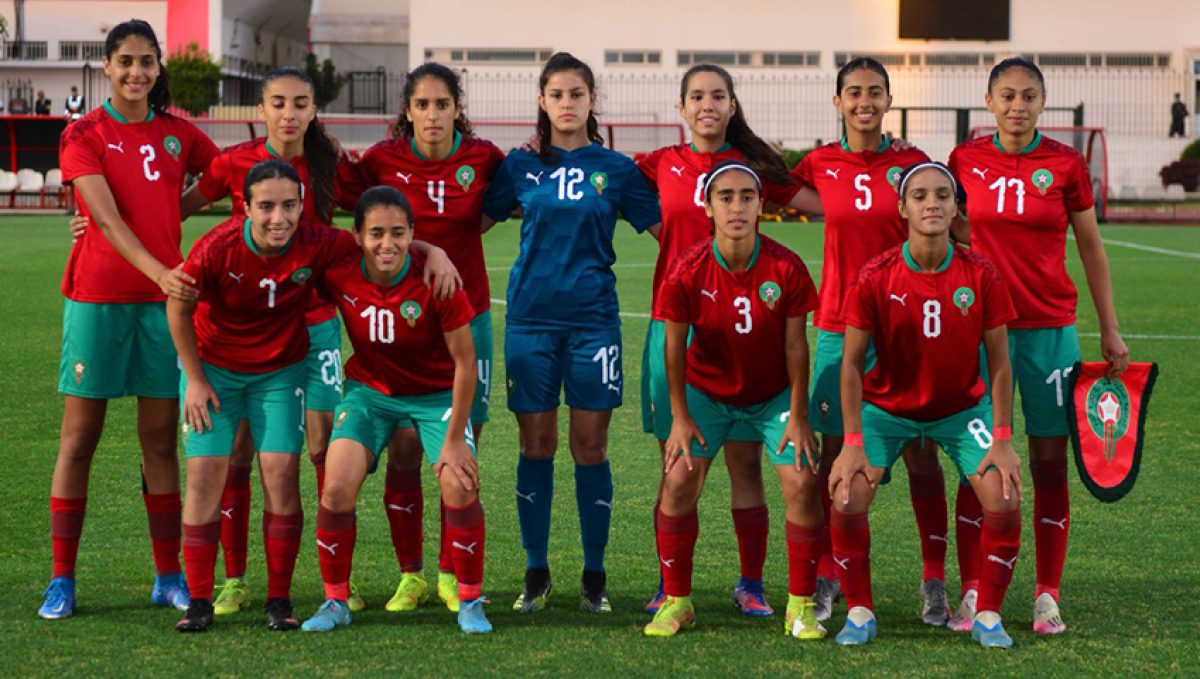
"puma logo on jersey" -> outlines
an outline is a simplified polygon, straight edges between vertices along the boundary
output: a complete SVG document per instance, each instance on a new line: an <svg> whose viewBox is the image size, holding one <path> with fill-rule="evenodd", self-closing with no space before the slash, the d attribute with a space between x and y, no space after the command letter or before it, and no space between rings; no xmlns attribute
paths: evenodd
<svg viewBox="0 0 1200 679"><path fill-rule="evenodd" d="M540 186L540 180L544 171L539 172L535 175L527 171L525 177L534 181L536 185Z"/></svg>
<svg viewBox="0 0 1200 679"><path fill-rule="evenodd" d="M708 297L711 301L716 302L717 290L708 291L710 290L701 289L700 291L702 295Z"/></svg>
<svg viewBox="0 0 1200 679"><path fill-rule="evenodd" d="M833 169L829 169L825 169L825 173L830 176L835 180L839 178L838 176L840 172L841 168Z"/></svg>
<svg viewBox="0 0 1200 679"><path fill-rule="evenodd" d="M972 171L973 173L978 175L982 180L986 181L986 175L990 168L986 168L982 169L973 166Z"/></svg>
<svg viewBox="0 0 1200 679"><path fill-rule="evenodd" d="M1039 523L1044 524L1052 525L1057 527L1064 531L1067 530L1065 523L1069 520L1065 518L1061 520L1057 521L1044 517L1039 520Z"/></svg>
<svg viewBox="0 0 1200 679"><path fill-rule="evenodd" d="M395 173L397 177L404 180L405 184L410 184L410 178L413 173L405 174L397 171Z"/></svg>
<svg viewBox="0 0 1200 679"><path fill-rule="evenodd" d="M1005 560L997 556L989 554L987 558L987 561L1003 565L1010 570L1014 569L1017 556L1012 557L1010 560Z"/></svg>
<svg viewBox="0 0 1200 679"><path fill-rule="evenodd" d="M339 547L340 543L336 543L329 545L318 539L317 544L318 548L324 549L332 555L336 556L336 549Z"/></svg>
<svg viewBox="0 0 1200 679"><path fill-rule="evenodd" d="M406 506L388 503L386 507L389 511L390 510L400 511L405 513L412 514L416 503L412 503Z"/></svg>
<svg viewBox="0 0 1200 679"><path fill-rule="evenodd" d="M610 501L606 501L602 499L596 499L593 505L605 507L611 511L612 506Z"/></svg>
<svg viewBox="0 0 1200 679"><path fill-rule="evenodd" d="M889 300L893 300L898 301L902 306L906 306L906 299L908 292L903 295L890 294Z"/></svg>
<svg viewBox="0 0 1200 679"><path fill-rule="evenodd" d="M232 272L228 272L229 277L233 279L240 284L245 274L235 274Z"/></svg>
<svg viewBox="0 0 1200 679"><path fill-rule="evenodd" d="M535 502L533 498L536 494L536 492L531 492L528 494L523 494L517 489L516 494L518 498L529 502L530 504Z"/></svg>
<svg viewBox="0 0 1200 679"><path fill-rule="evenodd" d="M351 306L356 308L357 297L351 297L346 294L341 295Z"/></svg>
<svg viewBox="0 0 1200 679"><path fill-rule="evenodd" d="M850 560L850 557L846 557L842 559L838 559L837 557L832 557L835 562L837 566L845 570L848 570L848 564Z"/></svg>
<svg viewBox="0 0 1200 679"><path fill-rule="evenodd" d="M458 549L468 552L469 554L474 555L474 550L478 543L479 542L473 542L468 545L465 545L457 541L452 541L452 547Z"/></svg>
<svg viewBox="0 0 1200 679"><path fill-rule="evenodd" d="M123 141L116 144L108 143L107 147L115 150L123 154L124 154L123 145Z"/></svg>
<svg viewBox="0 0 1200 679"><path fill-rule="evenodd" d="M958 515L957 521L965 523L972 525L976 527L981 527L983 517L979 517L978 519L972 519L968 517L962 515Z"/></svg>
<svg viewBox="0 0 1200 679"><path fill-rule="evenodd" d="M674 173L679 177L682 178L682 175L684 167L680 166L680 167L671 166L670 171Z"/></svg>

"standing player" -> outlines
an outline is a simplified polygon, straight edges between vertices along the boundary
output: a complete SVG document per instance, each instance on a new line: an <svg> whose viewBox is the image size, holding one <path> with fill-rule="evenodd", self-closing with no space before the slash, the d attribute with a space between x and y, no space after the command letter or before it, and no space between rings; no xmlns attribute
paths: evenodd
<svg viewBox="0 0 1200 679"><path fill-rule="evenodd" d="M973 621L972 636L986 647L1011 647L1012 641L1002 627L999 612L1016 563L1020 539L1020 463L1011 444L1011 380L1005 323L1015 317L1011 300L996 269L982 255L950 246L949 230L956 211L957 184L945 165L927 162L912 166L899 178L900 210L908 222L908 241L871 260L858 274L842 308L845 321L844 358L841 369L841 393L844 434L843 449L833 466L829 483L833 499L831 525L833 554L850 611L836 641L843 645L862 645L876 637L870 578L870 535L867 513L879 482L885 478L906 444L913 439L932 439L941 445L975 489L984 507L980 557L986 555L979 581L978 612ZM990 403L980 371L980 344L984 345L995 402ZM866 372L868 344L874 342L876 365Z"/></svg>
<svg viewBox="0 0 1200 679"><path fill-rule="evenodd" d="M520 249L508 283L505 349L510 409L517 415L520 443L516 489L518 514L528 562L524 588L513 609L529 613L543 608L552 589L547 554L553 486L553 461L558 441L557 416L560 389L564 389L570 412L569 446L575 463L576 496L583 546L582 609L591 612L610 612L604 565L613 501L612 477L606 453L608 428L613 408L620 406L623 388L620 324L615 286L613 237L618 214L630 222L637 231L659 232L660 208L635 165L627 157L603 147L595 114L595 81L590 67L568 53L557 53L545 64L539 80L537 136L539 152L522 149L509 153L490 186L483 213L492 221L504 220L518 201L523 209Z"/></svg>
<svg viewBox="0 0 1200 679"><path fill-rule="evenodd" d="M477 370L469 323L474 314L464 292L440 301L422 283L423 257L408 253L416 223L407 199L395 188L380 186L364 192L355 210L355 236L362 250L330 269L319 283L330 299L337 299L355 352L346 367L349 380L346 397L339 406L329 457L329 483L317 516L317 543L326 600L313 617L302 625L305 631L329 631L352 620L346 601L356 536L355 502L365 476L374 470L381 452L398 427L415 427L440 483L456 579L459 625L465 633L488 633L492 628L485 615L481 593L485 538L484 516L478 497L479 480L469 419Z"/></svg>
<svg viewBox="0 0 1200 679"><path fill-rule="evenodd" d="M795 199L800 186L789 179L783 159L749 128L730 74L718 65L698 64L684 74L680 88L679 113L691 131L692 143L660 148L638 163L652 190L659 195L663 220L652 294L652 308L670 266L698 242L709 239L713 224L705 212L702 188L713 167L726 160L744 160L763 180L764 201L784 206ZM762 574L767 548L769 519L762 479L760 435L751 429L734 428L725 446L725 464L730 476L732 517L739 548L741 576L733 591L733 600L746 615L769 615L773 613L764 596ZM643 354L642 383L643 429L654 433L662 451L671 430L672 420L665 366L663 321L650 320ZM645 609L654 614L665 596L661 580L658 592Z"/></svg>
<svg viewBox="0 0 1200 679"><path fill-rule="evenodd" d="M349 234L306 222L298 228L302 210L301 179L293 165L274 158L256 164L246 175L243 192L248 217L231 218L197 240L183 267L198 283L199 301L169 301L167 315L184 374L180 382L187 461L187 493L183 516L184 559L193 594L186 613L176 626L182 632L206 631L213 621L213 572L220 529L220 501L226 481L235 432L241 420L247 419L258 455L264 497L263 529L268 575L266 610L269 629L281 631L299 628L290 600L291 583L303 522L298 485L298 458L304 433L306 358L309 346L303 315L310 302L311 280L339 256L355 250Z"/></svg>
<svg viewBox="0 0 1200 679"><path fill-rule="evenodd" d="M1066 270L1064 256L1068 224L1072 229L1099 322L1101 355L1109 362L1109 378L1119 376L1128 366L1128 350L1119 333L1108 264L1096 218L1090 180L1083 157L1072 148L1045 137L1035 128L1046 99L1043 74L1033 63L1019 57L999 62L991 71L985 100L999 127L994 135L969 141L954 150L948 163L966 190L971 247L991 259L1012 288L1017 317L1009 326L1009 345L1025 418L1034 495L1033 519L1037 566L1033 629L1039 634L1059 634L1066 630L1059 611L1059 588L1066 554L1070 517L1067 477L1067 419L1064 408L1069 370L1081 358L1075 324L1077 292ZM973 592L965 590L962 605L951 624L961 631L972 610ZM959 507L979 506L963 487Z"/></svg>
<svg viewBox="0 0 1200 679"><path fill-rule="evenodd" d="M673 417L656 526L658 549L667 597L643 633L654 636L670 636L694 623L691 589L692 564L698 529L696 506L713 458L736 426L756 433L770 452L786 503L789 568L789 597L785 629L800 639L822 639L826 631L815 621L812 598L824 527L815 471L817 446L807 416L808 353L805 326L806 314L817 307L817 293L801 259L776 242L756 234L762 206L762 186L752 168L738 161L725 161L710 171L703 187L705 207L715 227L715 237L697 244L675 262L661 290L655 316L665 321L666 359ZM695 333L688 348L688 331Z"/></svg>
<svg viewBox="0 0 1200 679"><path fill-rule="evenodd" d="M797 181L818 191L825 217L824 255L821 278L821 303L813 323L819 327L809 412L813 414L814 429L822 434L821 491L827 522L829 514L828 474L843 445L839 382L844 332L844 301L856 273L869 260L906 240L908 227L893 205L897 199L896 186L902 169L930 159L914 147L897 148L883 133L883 119L891 104L890 83L886 69L876 59L861 57L849 61L839 71L833 105L845 122L845 135L841 140L810 151L793 172ZM930 625L944 625L948 618L945 588L947 514L943 475L934 444L915 441L905 449L904 458L909 473L911 502L916 516L922 554L922 620ZM817 619L824 620L830 616L832 603L839 591L837 575L827 542L822 556L817 587ZM868 366L873 362L873 350L868 348Z"/></svg>
<svg viewBox="0 0 1200 679"><path fill-rule="evenodd" d="M484 195L504 156L494 144L476 137L462 109L462 85L456 72L438 63L425 63L407 74L403 96L404 108L395 124L394 137L371 146L354 169L342 168L342 204L351 208L365 188L378 185L392 186L404 194L420 228L422 238L445 249L462 273L463 285L476 315L469 322L475 350L478 377L471 412L471 422L477 446L487 417L491 388L493 335L490 304L490 290L483 250L481 225ZM420 439L414 426L402 423L389 447L384 502L402 578L392 599L385 606L388 611L413 610L427 598L428 586L423 575L423 496L421 485L422 452ZM437 596L452 611L458 611L458 591L443 505Z"/></svg>
<svg viewBox="0 0 1200 679"><path fill-rule="evenodd" d="M186 174L201 172L218 150L198 129L168 113L170 102L169 80L158 39L148 22L133 20L116 25L106 36L104 69L112 84L111 99L67 127L62 137L60 159L65 180L73 184L82 213L97 225L72 246L62 284L65 306L59 390L66 396L59 451L49 496L54 568L38 615L52 620L71 616L75 607L75 565L86 505L90 465L103 429L108 399L132 395L138 396L138 435L142 450L143 495L148 515L156 576L150 599L157 605L186 608L189 594L180 567L180 498L176 438L178 369L164 314L165 298L195 299L192 281L181 273L179 199Z"/></svg>

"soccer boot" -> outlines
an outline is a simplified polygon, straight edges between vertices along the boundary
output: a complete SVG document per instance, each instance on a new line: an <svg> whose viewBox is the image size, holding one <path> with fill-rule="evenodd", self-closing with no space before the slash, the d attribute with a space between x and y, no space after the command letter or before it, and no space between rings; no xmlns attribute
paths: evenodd
<svg viewBox="0 0 1200 679"><path fill-rule="evenodd" d="M355 582L351 579L349 582L349 589L350 587L349 597L346 602L350 612L357 613L366 609L366 603L361 595Z"/></svg>
<svg viewBox="0 0 1200 679"><path fill-rule="evenodd" d="M485 615L484 606L486 599L482 596L476 599L460 603L457 618L462 632L468 634L485 634L493 631L493 627Z"/></svg>
<svg viewBox="0 0 1200 679"><path fill-rule="evenodd" d="M962 596L959 607L946 623L947 628L956 632L971 632L976 611L977 591L973 589L969 589Z"/></svg>
<svg viewBox="0 0 1200 679"><path fill-rule="evenodd" d="M813 601L816 620L821 621L827 620L831 617L833 604L841 595L840 581L817 576L816 585Z"/></svg>
<svg viewBox="0 0 1200 679"><path fill-rule="evenodd" d="M789 595L785 616L785 632L799 639L806 640L824 639L828 631L815 619L815 606L813 600L809 597Z"/></svg>
<svg viewBox="0 0 1200 679"><path fill-rule="evenodd" d="M318 609L315 614L301 625L301 630L307 632L324 632L331 631L337 627L351 624L352 617L347 602L331 599L327 599Z"/></svg>
<svg viewBox="0 0 1200 679"><path fill-rule="evenodd" d="M458 592L458 582L456 577L453 573L439 572L437 582L436 589L439 600L443 602L449 611L457 613L460 609L460 602Z"/></svg>
<svg viewBox="0 0 1200 679"><path fill-rule="evenodd" d="M835 638L836 643L844 646L865 645L876 637L877 629L875 616L870 609L860 606L855 606L849 611L843 628Z"/></svg>
<svg viewBox="0 0 1200 679"><path fill-rule="evenodd" d="M172 574L156 576L152 589L151 596L152 603L158 606L174 608L183 611L187 610L190 597L188 587L183 573Z"/></svg>
<svg viewBox="0 0 1200 679"><path fill-rule="evenodd" d="M535 569L531 568L526 570L524 587L522 592L513 604L513 610L524 613L535 612L544 609L552 590L552 584L549 569Z"/></svg>
<svg viewBox="0 0 1200 679"><path fill-rule="evenodd" d="M300 628L300 623L295 616L293 607L289 599L283 598L268 598L264 607L266 613L268 630L277 631L290 631Z"/></svg>
<svg viewBox="0 0 1200 679"><path fill-rule="evenodd" d="M411 573L403 573L394 595L385 605L385 610L392 612L401 612L414 610L428 599L428 585L422 574L413 572Z"/></svg>
<svg viewBox="0 0 1200 679"><path fill-rule="evenodd" d="M744 616L765 617L773 615L774 611L766 601L762 581L742 577L733 590L732 595L733 602Z"/></svg>
<svg viewBox="0 0 1200 679"><path fill-rule="evenodd" d="M606 573L601 571L583 571L580 588L581 598L581 611L595 613L611 613L612 609L606 589Z"/></svg>
<svg viewBox="0 0 1200 679"><path fill-rule="evenodd" d="M673 636L683 629L692 629L695 624L694 608L690 596L684 597L676 597L668 596L655 615L653 620L644 627L643 631L646 636Z"/></svg>
<svg viewBox="0 0 1200 679"><path fill-rule="evenodd" d="M942 580L934 578L926 581L920 586L920 593L922 601L921 618L925 624L933 626L945 626L949 619L947 599L945 585Z"/></svg>
<svg viewBox="0 0 1200 679"><path fill-rule="evenodd" d="M226 578L218 593L213 604L214 615L226 615L236 613L250 606L250 595L247 583L243 578Z"/></svg>
<svg viewBox="0 0 1200 679"><path fill-rule="evenodd" d="M51 620L65 618L71 616L74 612L76 602L75 591L75 578L63 577L54 577L43 592L44 601L37 614L42 618Z"/></svg>
<svg viewBox="0 0 1200 679"><path fill-rule="evenodd" d="M214 621L213 607L211 601L204 599L191 598L186 612L183 618L176 623L177 631L186 633L207 631Z"/></svg>
<svg viewBox="0 0 1200 679"><path fill-rule="evenodd" d="M1004 629L999 614L993 611L982 611L976 615L971 631L972 639L978 641L983 648L999 648L1006 649L1011 648L1013 643L1011 638Z"/></svg>
<svg viewBox="0 0 1200 679"><path fill-rule="evenodd" d="M1055 635L1063 633L1067 628L1061 617L1057 601L1048 592L1044 592L1035 599L1033 622L1033 632L1044 635Z"/></svg>
<svg viewBox="0 0 1200 679"><path fill-rule="evenodd" d="M667 596L663 588L663 584L660 577L659 585L655 594L645 605L643 609L646 613L655 614L666 600Z"/></svg>

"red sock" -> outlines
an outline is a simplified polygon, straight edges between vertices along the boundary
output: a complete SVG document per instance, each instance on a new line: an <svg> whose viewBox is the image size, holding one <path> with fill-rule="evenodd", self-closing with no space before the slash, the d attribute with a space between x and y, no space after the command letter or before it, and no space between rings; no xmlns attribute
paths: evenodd
<svg viewBox="0 0 1200 679"><path fill-rule="evenodd" d="M230 465L228 471L221 501L221 547L223 552L225 565L226 578L243 577L246 572L251 495L250 484L251 466Z"/></svg>
<svg viewBox="0 0 1200 679"><path fill-rule="evenodd" d="M659 510L657 520L656 537L665 594L672 596L690 596L692 583L693 561L695 546L698 535L698 516L694 508L690 513L677 517L668 516Z"/></svg>
<svg viewBox="0 0 1200 679"><path fill-rule="evenodd" d="M320 505L318 509L316 537L319 561L326 599L345 601L349 599L349 582L356 537L356 512L352 509L346 512L335 512Z"/></svg>
<svg viewBox="0 0 1200 679"><path fill-rule="evenodd" d="M419 572L423 566L423 497L420 475L420 467L407 470L398 470L388 467L385 481L384 500L393 546L402 572Z"/></svg>
<svg viewBox="0 0 1200 679"><path fill-rule="evenodd" d="M993 611L999 613L1005 594L1014 572L1020 543L1021 523L1021 516L1019 508L1009 512L997 513L985 512L981 539L980 564L980 576L976 611Z"/></svg>
<svg viewBox="0 0 1200 679"><path fill-rule="evenodd" d="M318 498L318 506L323 496L325 476L325 469L326 451L322 451L315 455L310 455L310 459L313 464L316 478Z"/></svg>
<svg viewBox="0 0 1200 679"><path fill-rule="evenodd" d="M182 546L183 558L186 569L186 577L192 598L212 601L215 565L221 530L221 521L214 521L210 523L195 525L182 523Z"/></svg>
<svg viewBox="0 0 1200 679"><path fill-rule="evenodd" d="M811 526L804 526L787 521L786 526L786 538L788 554L789 595L811 597L815 590L815 581L817 574L817 562L820 557L825 540L826 531L823 523Z"/></svg>
<svg viewBox="0 0 1200 679"><path fill-rule="evenodd" d="M832 517L832 499L829 489L829 480L831 468L821 464L818 469L818 488L824 514L824 534L818 566L817 575L828 580L839 580L832 557L832 547L829 532L829 528Z"/></svg>
<svg viewBox="0 0 1200 679"><path fill-rule="evenodd" d="M179 491L174 493L156 494L143 493L143 498L147 513L155 568L158 575L172 574L181 572L180 558L182 504Z"/></svg>
<svg viewBox="0 0 1200 679"><path fill-rule="evenodd" d="M440 517L440 539L439 562L439 571L444 572L454 572L454 562L450 544L449 531L446 522L446 514L447 508L444 502L439 501Z"/></svg>
<svg viewBox="0 0 1200 679"><path fill-rule="evenodd" d="M303 524L303 514L299 512L288 515L274 514L263 510L263 530L268 576L268 598L279 598L290 599L290 590L296 559L300 546Z"/></svg>
<svg viewBox="0 0 1200 679"><path fill-rule="evenodd" d="M982 507L971 485L960 485L957 491L955 511L956 515L956 549L960 573L961 593L965 594L968 590L978 590L979 582L979 572L980 538L984 516Z"/></svg>
<svg viewBox="0 0 1200 679"><path fill-rule="evenodd" d="M832 557L837 567L843 593L849 607L862 606L873 610L870 561L870 532L867 512L846 515L835 508L832 513L830 525L830 534L833 551Z"/></svg>
<svg viewBox="0 0 1200 679"><path fill-rule="evenodd" d="M731 510L735 532L737 537L741 570L741 577L761 581L763 576L763 568L766 557L769 529L769 514L766 504L756 507Z"/></svg>
<svg viewBox="0 0 1200 679"><path fill-rule="evenodd" d="M443 505L445 520L442 528L446 535L445 540L449 542L453 561L453 570L458 581L458 590L460 601L467 602L479 598L481 594L486 537L484 515L480 501L477 499L465 507L457 508Z"/></svg>
<svg viewBox="0 0 1200 679"><path fill-rule="evenodd" d="M53 560L52 577L63 577L74 578L78 548L83 526L87 501L86 497L66 499L51 496L50 500L51 530Z"/></svg>
<svg viewBox="0 0 1200 679"><path fill-rule="evenodd" d="M936 474L915 474L909 471L910 497L919 533L922 557L922 581L937 579L945 582L945 563L947 547L947 503L944 486L944 480L939 467Z"/></svg>
<svg viewBox="0 0 1200 679"><path fill-rule="evenodd" d="M1057 601L1067 550L1070 525L1070 501L1067 480L1067 462L1064 458L1053 462L1030 459L1030 467L1034 490L1034 501L1033 518L1035 538L1036 578L1036 596L1048 592Z"/></svg>

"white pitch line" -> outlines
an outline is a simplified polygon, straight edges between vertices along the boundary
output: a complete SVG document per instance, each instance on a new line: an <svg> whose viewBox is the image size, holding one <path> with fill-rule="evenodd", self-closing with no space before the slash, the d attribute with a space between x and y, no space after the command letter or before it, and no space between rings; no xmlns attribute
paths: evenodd
<svg viewBox="0 0 1200 679"><path fill-rule="evenodd" d="M1117 246L1147 252L1190 259L1195 259L1200 260L1200 253L1189 252L1151 246L1125 241L1115 240L1104 237L1103 240L1104 244ZM1075 240L1073 234L1068 234L1068 239Z"/></svg>
<svg viewBox="0 0 1200 679"><path fill-rule="evenodd" d="M1191 341L1200 341L1200 335L1168 335L1146 334L1121 334L1122 339L1141 340ZM1100 333L1078 333L1078 336L1089 338L1100 338Z"/></svg>

